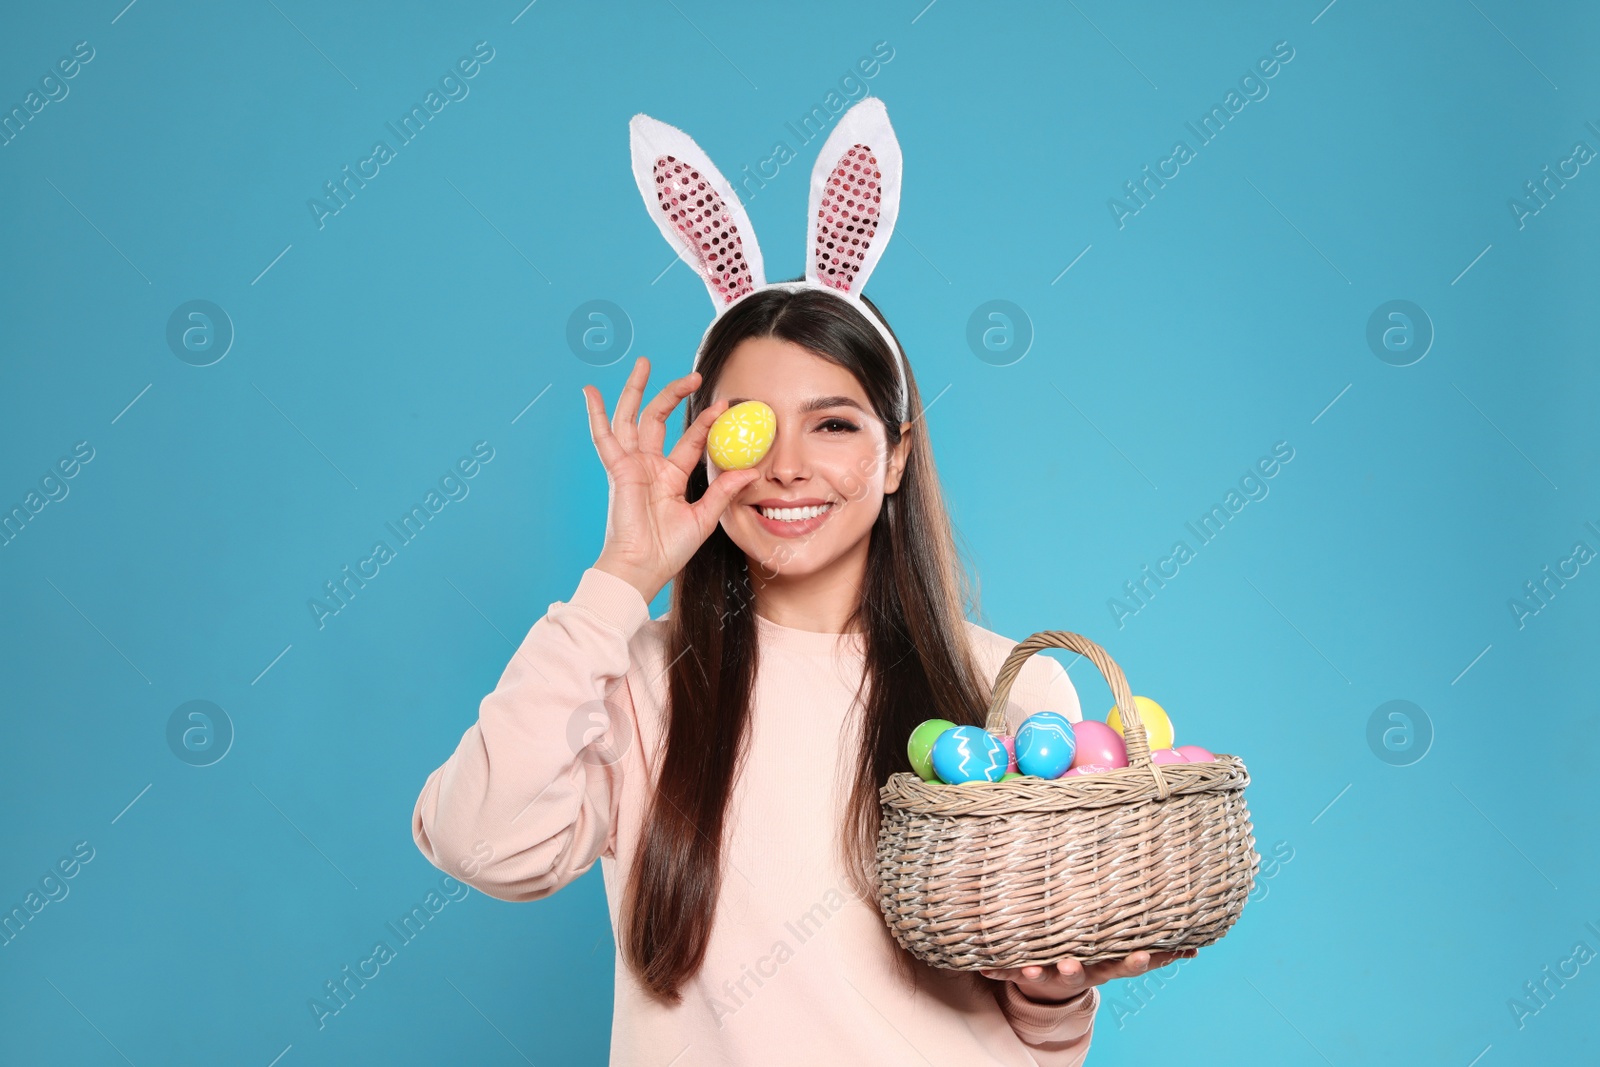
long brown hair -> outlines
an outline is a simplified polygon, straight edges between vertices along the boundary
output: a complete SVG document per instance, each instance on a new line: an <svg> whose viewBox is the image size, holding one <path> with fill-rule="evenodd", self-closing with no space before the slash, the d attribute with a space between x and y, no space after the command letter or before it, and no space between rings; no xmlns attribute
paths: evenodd
<svg viewBox="0 0 1600 1067"><path fill-rule="evenodd" d="M665 649L669 676L669 722L663 759L623 901L625 932L618 949L645 989L670 1002L681 1000L680 986L701 968L712 927L720 880L725 814L745 745L759 654L752 585L746 556L719 525L674 580ZM864 631L865 664L856 706L861 713L856 774L840 833L841 858L858 895L873 901L880 786L892 772L909 770L904 745L917 723L935 717L981 725L989 687L980 684L963 625L972 589L959 561L926 433L914 429L899 487L886 497L872 529L862 595L845 629ZM703 381L685 409L686 427L705 409L731 352L745 338L770 336L797 344L855 373L885 427L891 452L901 438L894 355L864 316L830 293L765 290L740 300L719 319L707 337L699 366ZM703 463L690 476L685 498L697 501L708 487ZM920 394L907 366L908 411L920 413Z"/></svg>

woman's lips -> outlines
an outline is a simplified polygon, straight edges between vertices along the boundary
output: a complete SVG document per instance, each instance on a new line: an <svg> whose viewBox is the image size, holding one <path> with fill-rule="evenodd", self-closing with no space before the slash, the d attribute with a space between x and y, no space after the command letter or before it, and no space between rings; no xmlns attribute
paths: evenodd
<svg viewBox="0 0 1600 1067"><path fill-rule="evenodd" d="M826 522L837 509L838 505L833 503L822 514L810 519L787 521L770 519L763 515L760 508L753 505L749 506L755 515L757 522L768 532L776 536L790 538L803 536L814 531Z"/></svg>

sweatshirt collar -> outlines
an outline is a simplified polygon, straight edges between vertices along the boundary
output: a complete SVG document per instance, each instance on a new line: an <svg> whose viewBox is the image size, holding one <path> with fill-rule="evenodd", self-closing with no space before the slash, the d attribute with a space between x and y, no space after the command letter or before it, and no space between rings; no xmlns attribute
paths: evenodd
<svg viewBox="0 0 1600 1067"><path fill-rule="evenodd" d="M757 614L757 628L763 644L809 650L832 651L842 646L857 649L864 647L864 633L857 631L842 633L833 633L804 630L783 625Z"/></svg>

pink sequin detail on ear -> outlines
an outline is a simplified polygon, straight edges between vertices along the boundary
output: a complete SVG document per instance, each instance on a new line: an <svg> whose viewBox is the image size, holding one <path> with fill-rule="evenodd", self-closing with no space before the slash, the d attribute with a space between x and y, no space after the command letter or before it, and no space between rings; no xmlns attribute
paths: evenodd
<svg viewBox="0 0 1600 1067"><path fill-rule="evenodd" d="M823 284L847 292L853 291L856 278L877 228L881 190L881 176L874 156L866 145L857 144L848 149L830 175L819 209L818 243L814 253L818 280Z"/></svg>
<svg viewBox="0 0 1600 1067"><path fill-rule="evenodd" d="M660 208L698 256L702 275L712 280L725 306L754 290L754 284L742 252L742 241L722 199L700 173L689 164L669 155L656 158L653 168Z"/></svg>

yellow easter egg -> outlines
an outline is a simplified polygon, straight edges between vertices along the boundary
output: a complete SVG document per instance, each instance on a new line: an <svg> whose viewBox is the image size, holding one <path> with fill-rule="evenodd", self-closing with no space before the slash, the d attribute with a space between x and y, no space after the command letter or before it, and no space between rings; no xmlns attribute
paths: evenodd
<svg viewBox="0 0 1600 1067"><path fill-rule="evenodd" d="M708 434L707 447L711 460L722 470L737 470L750 468L760 462L775 440L776 428L776 413L764 402L752 400L733 405L715 420Z"/></svg>
<svg viewBox="0 0 1600 1067"><path fill-rule="evenodd" d="M1145 728L1150 752L1173 747L1174 729L1163 708L1154 701L1146 697L1135 695L1134 700L1141 722ZM1106 723L1120 735L1125 735L1119 709L1114 706L1107 715Z"/></svg>

